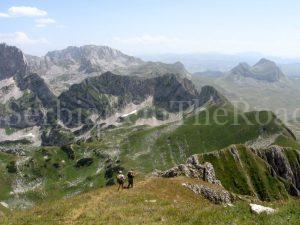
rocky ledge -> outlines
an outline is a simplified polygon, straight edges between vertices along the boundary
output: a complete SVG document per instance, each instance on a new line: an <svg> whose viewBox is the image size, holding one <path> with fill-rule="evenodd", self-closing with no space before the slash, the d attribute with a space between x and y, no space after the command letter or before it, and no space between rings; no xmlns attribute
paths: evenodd
<svg viewBox="0 0 300 225"><path fill-rule="evenodd" d="M180 176L184 176L192 178L196 178L214 184L221 186L222 186L220 180L216 179L215 171L212 164L208 162L206 162L202 164L199 163L198 158L195 154L187 160L186 164L181 164L168 170L163 172L161 171L155 171L153 175L166 178L170 178Z"/></svg>
<svg viewBox="0 0 300 225"><path fill-rule="evenodd" d="M222 187L221 181L217 179L213 165L211 163L207 162L200 164L196 155L192 155L187 161L186 164L181 164L168 170L163 172L161 171L155 171L154 174L156 176L166 178L171 178L181 176L185 176L191 178L202 180L207 182L207 185L203 184L193 184L183 183L182 185L187 188L194 192L195 194L203 196L212 202L216 204L227 204L231 203L231 194L226 190Z"/></svg>

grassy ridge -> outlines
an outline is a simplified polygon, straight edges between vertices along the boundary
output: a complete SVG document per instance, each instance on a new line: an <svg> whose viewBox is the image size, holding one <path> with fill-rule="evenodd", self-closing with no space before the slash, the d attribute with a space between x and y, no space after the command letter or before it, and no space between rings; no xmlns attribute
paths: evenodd
<svg viewBox="0 0 300 225"><path fill-rule="evenodd" d="M176 124L137 131L128 136L121 146L122 152L122 159L126 166L140 169L145 172L150 172L154 169L166 169L177 164L182 163L191 155L209 152L224 148L232 144L242 144L250 140L256 139L260 136L270 136L275 134L282 133L278 142L288 146L294 147L299 146L283 125L271 112L266 111L258 112L252 112L240 114L235 118L233 109L225 108L227 114L219 117L219 122L225 124L218 124L213 118L221 112L220 108L212 107L206 112L200 112L199 114L188 117L184 119L183 124L177 125ZM209 125L207 125L207 118L209 118ZM257 122L260 121L262 125Z"/></svg>
<svg viewBox="0 0 300 225"><path fill-rule="evenodd" d="M279 224L286 224L297 225L300 219L300 205L298 201L293 200L269 203L266 205L278 209L278 213L271 215L252 215L247 202L238 202L232 207L227 207L212 204L205 199L196 195L191 191L181 186L182 182L196 182L184 177L174 179L148 179L137 184L134 189L117 192L116 187L104 188L66 199L40 205L32 209L24 211L16 212L12 215L9 213L1 220L0 218L0 224L11 225L42 225L63 224L100 225L109 224L113 225L122 224L130 225L139 224L162 224L166 225L183 224L188 225L211 224L237 224L241 225L256 224L260 225Z"/></svg>

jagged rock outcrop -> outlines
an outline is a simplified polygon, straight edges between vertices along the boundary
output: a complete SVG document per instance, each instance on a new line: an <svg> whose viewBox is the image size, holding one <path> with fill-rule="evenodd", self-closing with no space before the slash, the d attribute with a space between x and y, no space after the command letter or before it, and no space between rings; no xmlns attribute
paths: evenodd
<svg viewBox="0 0 300 225"><path fill-rule="evenodd" d="M246 63L241 63L237 66L231 70L230 74L236 75L238 76L252 78L258 80L270 82L276 82L286 80L287 78L286 76L275 63L269 60L263 58L253 66L252 67L250 66Z"/></svg>
<svg viewBox="0 0 300 225"><path fill-rule="evenodd" d="M253 150L256 154L270 164L272 168L278 176L284 179L288 183L287 188L289 193L294 196L300 196L300 153L298 150L294 150L274 145L266 149Z"/></svg>
<svg viewBox="0 0 300 225"><path fill-rule="evenodd" d="M160 177L169 178L180 176L185 176L191 178L196 178L213 184L220 185L221 187L221 183L216 177L214 169L211 163L207 162L206 161L203 165L199 163L196 155L192 156L188 159L186 164L182 164L178 166L172 168L168 170L163 172L161 171L157 171L153 174Z"/></svg>
<svg viewBox="0 0 300 225"><path fill-rule="evenodd" d="M10 147L4 146L0 146L0 152L2 152L18 156L23 156L27 155L25 153L25 149L21 146L15 145L17 146L8 146Z"/></svg>
<svg viewBox="0 0 300 225"><path fill-rule="evenodd" d="M213 167L211 163L207 162L200 164L196 155L193 155L188 159L186 164L182 164L163 172L161 171L155 171L153 175L166 178L169 178L181 176L185 176L190 178L199 179L208 182L209 184L213 184L212 186L209 185L193 184L185 183L181 184L192 191L196 194L201 195L216 204L226 203L225 204L231 203L231 194L226 190L222 186L221 182L217 178ZM214 184L214 188L212 187Z"/></svg>
<svg viewBox="0 0 300 225"><path fill-rule="evenodd" d="M232 202L230 193L224 189L216 189L206 186L202 185L194 184L183 183L182 185L187 188L191 190L196 194L204 196L206 198L212 202L216 204L220 204L224 203L225 204L229 204Z"/></svg>
<svg viewBox="0 0 300 225"><path fill-rule="evenodd" d="M26 75L28 71L27 70L28 68L26 60L22 52L22 51L15 47L7 45L3 43L1 44L0 45L0 81L7 78L15 76L24 76Z"/></svg>

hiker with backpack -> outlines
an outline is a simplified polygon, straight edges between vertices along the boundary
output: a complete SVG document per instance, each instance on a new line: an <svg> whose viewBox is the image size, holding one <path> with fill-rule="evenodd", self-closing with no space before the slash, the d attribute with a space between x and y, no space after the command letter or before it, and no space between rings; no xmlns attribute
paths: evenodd
<svg viewBox="0 0 300 225"><path fill-rule="evenodd" d="M117 181L119 185L118 188L118 192L121 187L123 188L121 189L124 189L125 177L126 176L124 176L122 171L119 171L117 177Z"/></svg>
<svg viewBox="0 0 300 225"><path fill-rule="evenodd" d="M129 170L127 174L128 180L128 184L127 188L129 189L130 187L133 188L133 182L135 175L133 171L134 170L130 170L130 172Z"/></svg>

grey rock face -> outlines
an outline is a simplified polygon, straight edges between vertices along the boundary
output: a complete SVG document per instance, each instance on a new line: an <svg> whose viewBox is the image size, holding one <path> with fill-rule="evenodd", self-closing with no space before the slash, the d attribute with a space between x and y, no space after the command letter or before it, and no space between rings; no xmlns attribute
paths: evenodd
<svg viewBox="0 0 300 225"><path fill-rule="evenodd" d="M0 81L9 77L12 77L15 81L18 87L24 94L18 99L9 101L4 108L5 108L0 115L0 127L10 126L11 127L22 128L30 127L41 124L44 116L42 111L55 105L56 98L49 89L42 78L39 75L30 73L26 59L22 51L15 47L4 44L0 44Z"/></svg>
<svg viewBox="0 0 300 225"><path fill-rule="evenodd" d="M199 164L197 157L198 156L192 156L188 159L186 164L182 164L178 166L172 168L164 172L158 171L155 172L156 175L161 177L168 178L176 177L181 176L185 176L191 178L195 178L206 181L213 184L220 185L221 187L221 183L216 177L214 169L211 163L207 162L203 164Z"/></svg>
<svg viewBox="0 0 300 225"><path fill-rule="evenodd" d="M44 81L39 75L35 74L31 74L19 81L19 85L22 91L23 90L29 90L37 96L37 97L41 102L43 106L43 107L47 108L52 107L56 104L56 98L45 83Z"/></svg>
<svg viewBox="0 0 300 225"><path fill-rule="evenodd" d="M27 73L27 63L22 51L15 47L6 45L7 44L0 44L0 81L4 79L9 78L15 76L25 76Z"/></svg>
<svg viewBox="0 0 300 225"><path fill-rule="evenodd" d="M18 146L19 145L15 146L12 146L8 147L0 146L0 152L2 152L14 155L21 156L25 156L26 154L25 155L25 150L22 146Z"/></svg>
<svg viewBox="0 0 300 225"><path fill-rule="evenodd" d="M202 185L192 184L183 183L182 185L187 188L194 192L196 194L204 196L206 198L212 202L216 204L230 204L231 202L231 196L229 192L223 189L222 190L218 190L211 188L207 186Z"/></svg>
<svg viewBox="0 0 300 225"><path fill-rule="evenodd" d="M259 150L253 150L256 154L269 163L276 174L288 182L290 185L288 188L288 192L292 195L296 196L300 196L300 155L299 151L294 151L293 153L289 153L290 149L288 149L278 146L272 146L267 149ZM290 157L287 157L287 154L290 154Z"/></svg>

